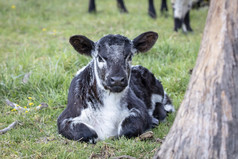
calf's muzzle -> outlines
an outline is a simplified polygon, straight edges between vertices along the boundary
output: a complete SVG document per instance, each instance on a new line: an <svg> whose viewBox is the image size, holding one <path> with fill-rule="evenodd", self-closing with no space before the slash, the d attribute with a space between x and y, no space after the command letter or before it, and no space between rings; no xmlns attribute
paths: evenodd
<svg viewBox="0 0 238 159"><path fill-rule="evenodd" d="M111 92L118 92L118 93L124 90L125 88L126 86L127 88L128 82L128 81L126 77L120 76L113 76L109 78L108 77L107 83L108 87Z"/></svg>

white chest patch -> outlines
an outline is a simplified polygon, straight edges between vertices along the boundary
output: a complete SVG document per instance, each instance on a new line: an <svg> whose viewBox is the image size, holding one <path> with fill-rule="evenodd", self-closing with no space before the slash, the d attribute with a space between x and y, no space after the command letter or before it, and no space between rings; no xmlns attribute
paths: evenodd
<svg viewBox="0 0 238 159"><path fill-rule="evenodd" d="M100 109L95 110L90 106L86 109L82 110L82 111L80 116L73 119L72 120L74 124L79 123L83 123L90 127L91 128L96 131L99 140L103 140L110 137L117 136L118 132L119 126L122 120L129 116L129 111L126 105L122 105L120 99L121 101L121 93L113 93L106 95L105 95L103 100L103 104L100 108Z"/></svg>

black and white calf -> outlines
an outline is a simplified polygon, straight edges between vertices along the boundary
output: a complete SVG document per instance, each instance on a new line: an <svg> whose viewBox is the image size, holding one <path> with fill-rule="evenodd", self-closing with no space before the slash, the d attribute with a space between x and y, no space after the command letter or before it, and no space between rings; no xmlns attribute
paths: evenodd
<svg viewBox="0 0 238 159"><path fill-rule="evenodd" d="M149 5L148 9L148 13L150 17L155 18L156 18L157 14L156 16L156 11L154 5L154 0L148 0L148 5ZM117 5L121 12L126 13L128 13L128 9L127 11L126 7L124 3L124 0L117 0ZM96 12L96 7L95 0L89 0L89 6L88 10L89 14L91 12ZM166 12L168 11L167 2L166 0L161 0L161 7L160 9L161 13Z"/></svg>
<svg viewBox="0 0 238 159"><path fill-rule="evenodd" d="M59 133L69 139L90 142L94 143L98 140L103 140L110 137L118 137L122 136L131 137L137 136L149 129L154 125L157 125L166 118L167 113L175 110L168 96L164 91L160 81L156 79L152 73L147 69L141 66L131 66L132 56L136 53L148 51L154 44L159 36L154 32L147 32L138 36L132 41L125 37L120 35L109 35L105 36L95 43L83 35L75 35L70 38L70 42L76 51L82 54L90 56L94 59L86 66L78 71L72 82L69 90L67 107L58 118L57 124Z"/></svg>

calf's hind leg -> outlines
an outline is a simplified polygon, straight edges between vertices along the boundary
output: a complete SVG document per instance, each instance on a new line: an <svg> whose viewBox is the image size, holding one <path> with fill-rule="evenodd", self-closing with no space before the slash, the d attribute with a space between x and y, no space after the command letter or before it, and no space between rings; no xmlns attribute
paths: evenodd
<svg viewBox="0 0 238 159"><path fill-rule="evenodd" d="M135 137L141 134L147 130L147 129L151 128L152 119L151 118L148 114L143 113L143 114L138 110L133 108L130 112L130 115L127 117L120 123L118 131L119 137L124 136L128 138Z"/></svg>

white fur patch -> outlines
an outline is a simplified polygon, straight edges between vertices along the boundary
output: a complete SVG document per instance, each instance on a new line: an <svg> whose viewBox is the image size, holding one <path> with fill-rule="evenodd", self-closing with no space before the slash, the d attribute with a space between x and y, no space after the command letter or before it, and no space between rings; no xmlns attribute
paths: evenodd
<svg viewBox="0 0 238 159"><path fill-rule="evenodd" d="M89 66L93 61L92 59L87 65L78 70L76 74L74 75L77 76L78 75L85 70L85 68Z"/></svg>
<svg viewBox="0 0 238 159"><path fill-rule="evenodd" d="M96 78L97 85L100 89L105 90L105 89L102 84L100 78L99 78L97 69L96 62L96 60L98 59L94 58L94 74Z"/></svg>
<svg viewBox="0 0 238 159"><path fill-rule="evenodd" d="M97 57L94 63L95 65L99 65L97 66L101 69L104 67L106 67L106 61L103 59L102 58L103 62L101 62L97 59L99 58Z"/></svg>
<svg viewBox="0 0 238 159"><path fill-rule="evenodd" d="M181 0L183 1L179 0L176 0L174 4L174 17L177 18L182 19L184 18L186 13L191 9L191 6L192 0Z"/></svg>
<svg viewBox="0 0 238 159"><path fill-rule="evenodd" d="M121 58L121 56L123 52L124 46L125 44L124 43L121 45L111 45L109 46L106 42L105 45L107 49L107 51L108 53L113 52L113 56L112 57L114 62L117 63Z"/></svg>
<svg viewBox="0 0 238 159"><path fill-rule="evenodd" d="M162 103L163 98L162 97L161 95L156 94L152 94L151 99L151 109L148 110L149 115L152 116L153 113L155 108L156 103Z"/></svg>
<svg viewBox="0 0 238 159"><path fill-rule="evenodd" d="M137 51L137 50L133 44L133 41L131 39L130 43L132 47L131 50L131 51L134 55Z"/></svg>
<svg viewBox="0 0 238 159"><path fill-rule="evenodd" d="M60 123L61 127L65 127L65 123L69 120L71 119L65 119Z"/></svg>
<svg viewBox="0 0 238 159"><path fill-rule="evenodd" d="M87 66L82 67L80 70L78 70L75 76L79 75Z"/></svg>
<svg viewBox="0 0 238 159"><path fill-rule="evenodd" d="M164 109L168 112L174 112L175 110L173 106L174 105L169 104L165 104L167 105L164 105Z"/></svg>
<svg viewBox="0 0 238 159"><path fill-rule="evenodd" d="M164 97L163 101L164 109L168 112L174 112L175 111L174 106L170 104L166 104L168 99L167 98L167 94L168 93L164 92Z"/></svg>
<svg viewBox="0 0 238 159"><path fill-rule="evenodd" d="M130 116L134 116L135 118L139 113L140 115L140 111L138 109L134 108L133 107L130 111Z"/></svg>
<svg viewBox="0 0 238 159"><path fill-rule="evenodd" d="M183 22L182 27L183 31L186 32L187 32L187 29L185 24Z"/></svg>
<svg viewBox="0 0 238 159"><path fill-rule="evenodd" d="M90 105L90 103L88 103L89 107L83 110L82 111L80 116L73 119L72 120L74 124L77 123L83 123L85 124L92 129L96 131L99 140L103 140L110 137L117 136L118 134L118 128L121 122L130 114L128 109L125 105L121 105L121 101L123 93L113 93L109 94L106 94L103 99L104 106L100 106L100 108L96 110L93 109Z"/></svg>

